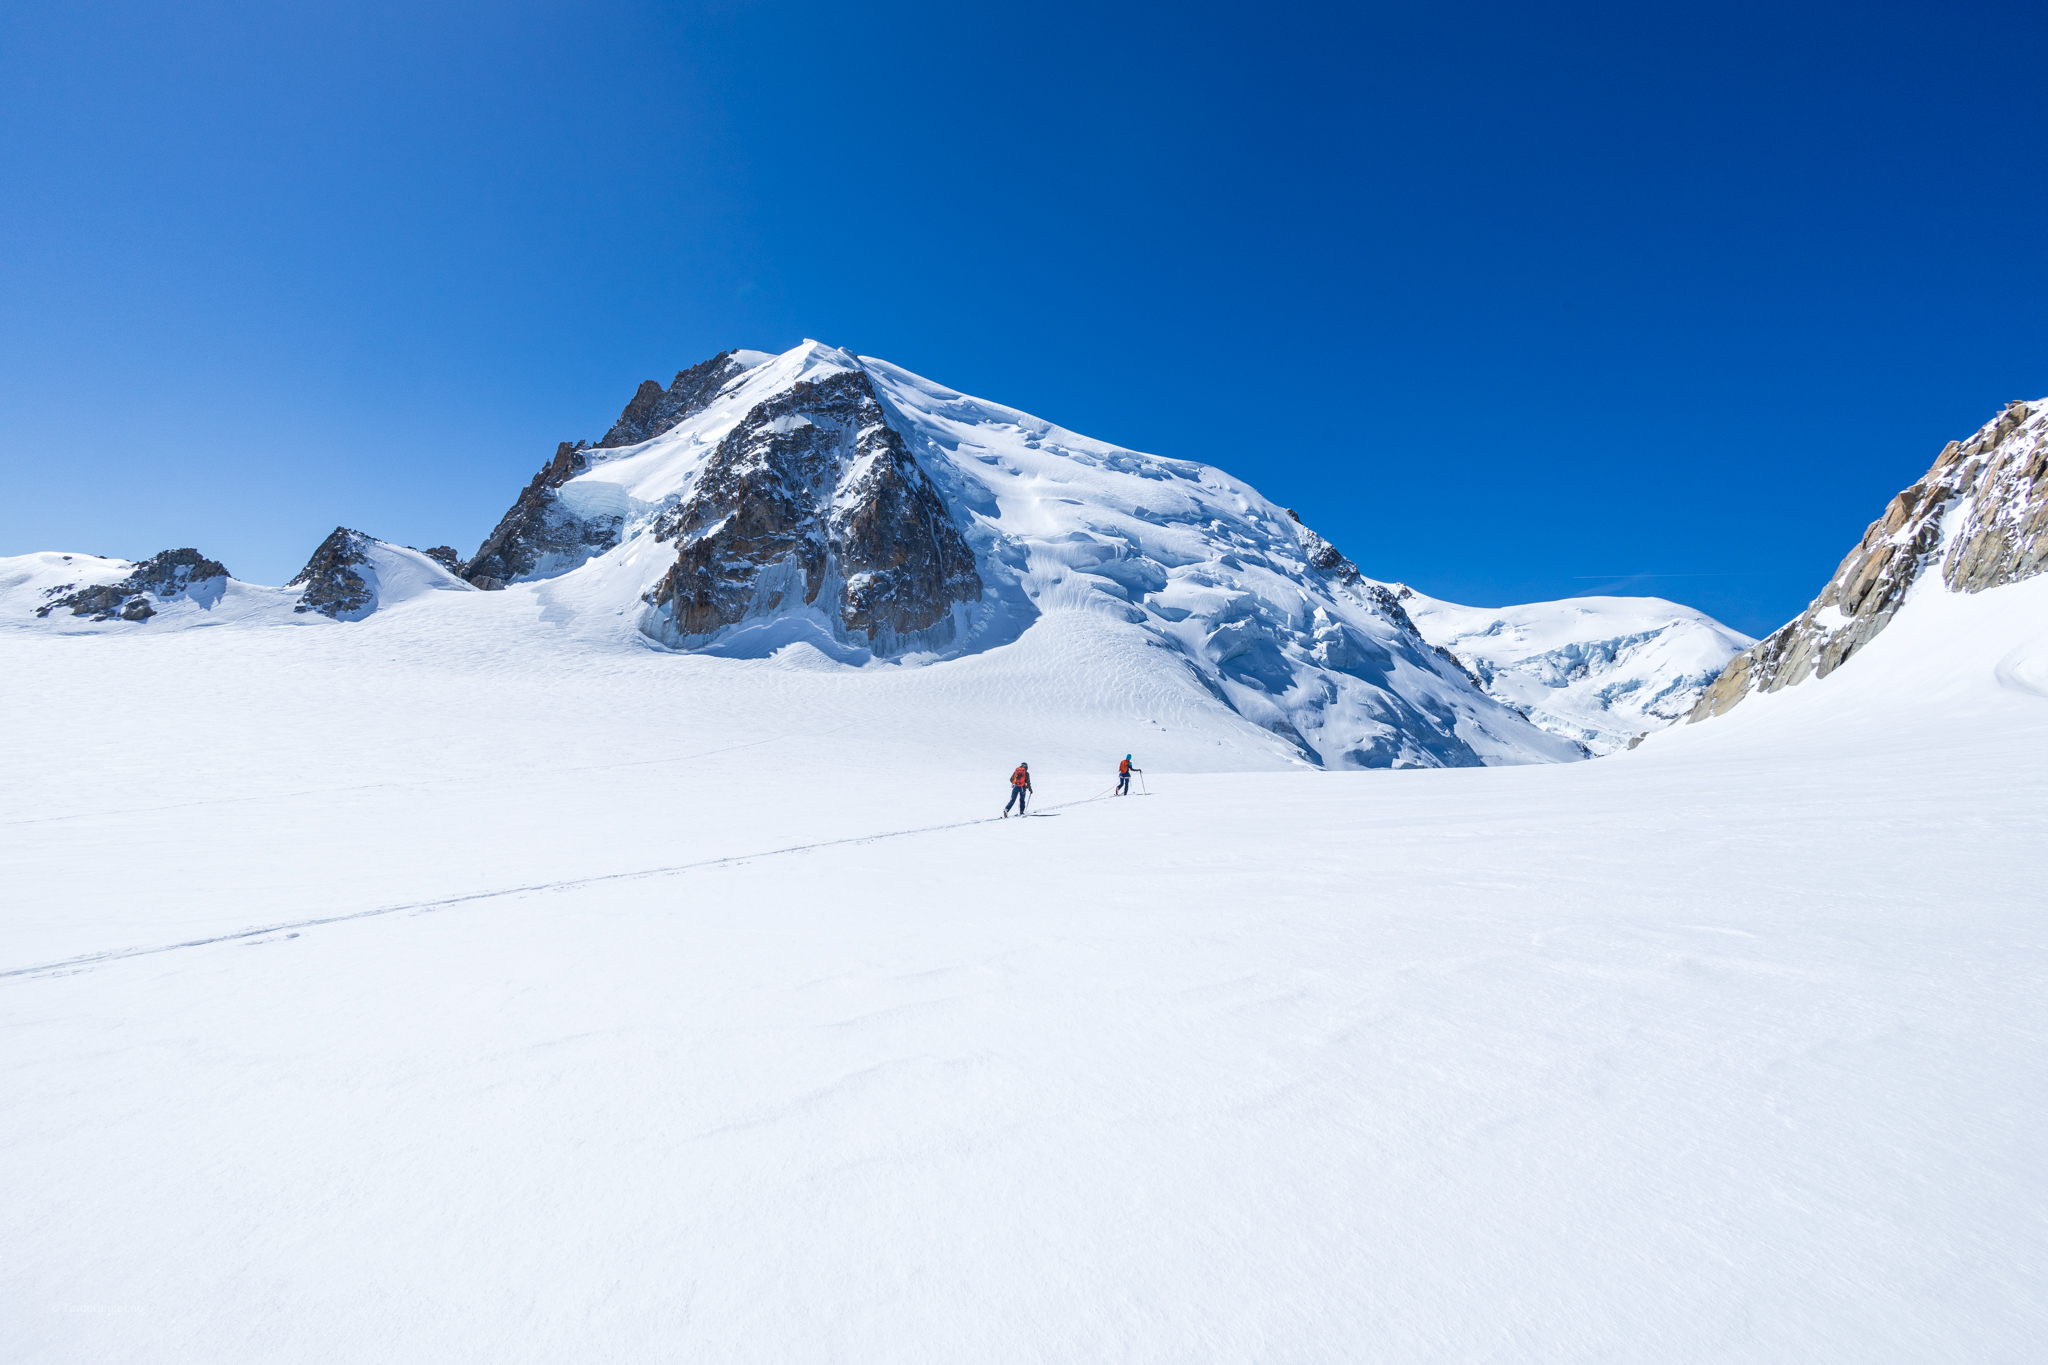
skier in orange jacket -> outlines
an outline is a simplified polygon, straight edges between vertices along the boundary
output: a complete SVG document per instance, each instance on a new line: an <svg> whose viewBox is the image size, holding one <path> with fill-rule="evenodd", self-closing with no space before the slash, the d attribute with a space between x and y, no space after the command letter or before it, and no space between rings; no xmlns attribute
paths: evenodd
<svg viewBox="0 0 2048 1365"><path fill-rule="evenodd" d="M1118 781L1116 795L1128 795L1128 788L1131 774L1134 770L1142 773L1143 769L1134 769L1132 765L1132 756L1128 753L1118 765Z"/></svg>
<svg viewBox="0 0 2048 1365"><path fill-rule="evenodd" d="M1010 807L1014 804L1019 815L1024 815L1027 797L1032 791L1028 764L1021 761L1010 777L1010 799L1003 810L1003 817L1008 818Z"/></svg>

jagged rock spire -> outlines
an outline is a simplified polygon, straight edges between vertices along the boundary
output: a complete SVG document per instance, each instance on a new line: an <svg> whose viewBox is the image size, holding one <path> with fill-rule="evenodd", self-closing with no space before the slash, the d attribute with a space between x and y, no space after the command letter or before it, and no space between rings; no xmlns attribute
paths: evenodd
<svg viewBox="0 0 2048 1365"><path fill-rule="evenodd" d="M746 368L727 350L693 367L679 371L666 391L654 380L643 381L615 424L598 444L600 450L637 444L663 434L694 413L703 409L728 380Z"/></svg>

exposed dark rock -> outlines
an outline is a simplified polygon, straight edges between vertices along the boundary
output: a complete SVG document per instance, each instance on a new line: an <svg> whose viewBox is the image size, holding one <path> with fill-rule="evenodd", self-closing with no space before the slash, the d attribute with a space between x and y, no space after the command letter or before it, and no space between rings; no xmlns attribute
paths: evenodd
<svg viewBox="0 0 2048 1365"><path fill-rule="evenodd" d="M1951 547L1941 558L1943 581L1951 591L1974 592L2027 578L2048 569L2048 416L2023 403L2013 403L1966 442L1949 442L1923 478L1897 495L1842 562L1823 591L1800 617L1733 659L1693 708L1688 721L1695 722L1725 713L1752 692L1772 692L1812 677L1825 677L1883 631L1945 542ZM1944 521L1952 512L1961 519L1951 532Z"/></svg>
<svg viewBox="0 0 2048 1365"><path fill-rule="evenodd" d="M589 467L584 442L559 442L555 456L536 474L470 561L457 566L455 572L481 588L480 578L510 581L533 571L546 554L572 550L577 547L608 548L617 542L619 528L616 519L606 519L610 525L596 526L558 515L556 489Z"/></svg>
<svg viewBox="0 0 2048 1365"><path fill-rule="evenodd" d="M46 591L46 595L53 599L35 611L38 617L46 617L61 607L70 607L74 615L94 614L96 620L106 620L117 614L125 597L113 586L80 588L74 583L57 586Z"/></svg>
<svg viewBox="0 0 2048 1365"><path fill-rule="evenodd" d="M800 384L751 410L710 456L693 496L656 522L657 540L679 539L678 561L650 594L677 639L703 638L748 617L796 605L816 605L829 580L838 587L824 607L837 633L888 654L948 618L955 603L979 600L984 589L971 552L937 490L892 426L866 375L856 371Z"/></svg>
<svg viewBox="0 0 2048 1365"><path fill-rule="evenodd" d="M174 599L205 583L228 578L228 569L189 547L162 552L136 565L127 578L116 584L72 590L70 584L50 591L52 600L35 612L43 618L60 608L69 608L73 615L91 615L96 622L119 618L140 623L156 613L149 596L160 602Z"/></svg>
<svg viewBox="0 0 2048 1365"><path fill-rule="evenodd" d="M588 442L561 442L553 459L538 472L471 559L453 570L479 588L492 590L544 570L562 572L618 544L625 521L620 515L577 515L561 504L557 490L590 467ZM662 434L709 405L726 383L746 369L728 350L679 373L666 391L654 380L645 381L597 448L601 450L640 443Z"/></svg>
<svg viewBox="0 0 2048 1365"><path fill-rule="evenodd" d="M460 558L458 552L451 546L444 545L427 548L419 552L440 564L453 574L460 568Z"/></svg>
<svg viewBox="0 0 2048 1365"><path fill-rule="evenodd" d="M1301 543L1309 565L1345 586L1356 586L1364 579L1357 566L1311 528L1306 526L1295 509L1287 508L1287 514L1298 526L1297 536Z"/></svg>
<svg viewBox="0 0 2048 1365"><path fill-rule="evenodd" d="M1487 690L1477 672L1463 659L1442 645L1431 645L1432 651L1446 662L1454 667L1482 691ZM1530 717L1525 709L1503 702L1526 719Z"/></svg>
<svg viewBox="0 0 2048 1365"><path fill-rule="evenodd" d="M615 447L638 443L652 437L657 419L656 413L666 392L656 380L648 379L642 382L616 422L599 445L603 447Z"/></svg>
<svg viewBox="0 0 2048 1365"><path fill-rule="evenodd" d="M230 573L223 564L206 558L190 547L162 552L137 566L126 581L129 587L153 593L161 600L174 597L208 580L226 578Z"/></svg>
<svg viewBox="0 0 2048 1365"><path fill-rule="evenodd" d="M666 391L654 380L644 380L598 448L613 448L652 440L710 404L725 383L746 369L727 350L710 359L678 373Z"/></svg>
<svg viewBox="0 0 2048 1365"><path fill-rule="evenodd" d="M1973 459L1968 445L1956 454L1955 496L1968 499L1962 521L1943 564L1944 583L1953 591L1975 592L2025 579L2048 569L2048 422L2025 403L2013 403L1975 440L1980 457Z"/></svg>
<svg viewBox="0 0 2048 1365"><path fill-rule="evenodd" d="M305 567L286 586L305 586L305 591L293 609L298 612L314 611L334 619L353 618L374 605L375 595L368 582L356 571L357 567L368 562L367 547L370 538L359 532L338 526L319 546Z"/></svg>

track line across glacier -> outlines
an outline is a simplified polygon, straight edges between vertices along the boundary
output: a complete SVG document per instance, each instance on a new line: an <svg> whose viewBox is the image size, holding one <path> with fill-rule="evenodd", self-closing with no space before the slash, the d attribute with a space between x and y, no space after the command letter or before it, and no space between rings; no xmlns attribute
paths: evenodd
<svg viewBox="0 0 2048 1365"><path fill-rule="evenodd" d="M484 900L619 881L650 878L788 854L997 823L1000 816L830 840L655 868L528 884L520 886L274 924L172 943L99 951L39 965L0 970L0 979L71 969L79 969L123 959L256 938L273 933L292 931L410 911L423 913ZM1111 794L1107 792L1042 808L1036 815L1102 800Z"/></svg>
<svg viewBox="0 0 2048 1365"><path fill-rule="evenodd" d="M285 801L312 796L338 795L377 790L411 789L460 785L465 779L458 777L399 780L234 797L217 798L152 806L80 811L0 822L2 828L135 814L154 813L211 806ZM816 740L835 734L859 722L851 722L821 732L791 732L695 753L601 764L591 764L519 774L519 778L552 779L571 773L599 772L686 762L795 739Z"/></svg>

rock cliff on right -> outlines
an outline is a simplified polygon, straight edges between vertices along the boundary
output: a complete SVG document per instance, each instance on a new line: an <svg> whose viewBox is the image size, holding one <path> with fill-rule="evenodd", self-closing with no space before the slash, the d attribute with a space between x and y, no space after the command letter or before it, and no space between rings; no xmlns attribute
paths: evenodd
<svg viewBox="0 0 2048 1365"><path fill-rule="evenodd" d="M1752 693L1773 691L1833 672L1884 630L1916 587L1938 588L1969 594L2024 580L2048 569L2048 401L2012 403L1968 440L1947 444L1924 477L1897 495L1845 558L1827 585L1801 616L1733 658L1690 713L1689 724L1724 714Z"/></svg>

